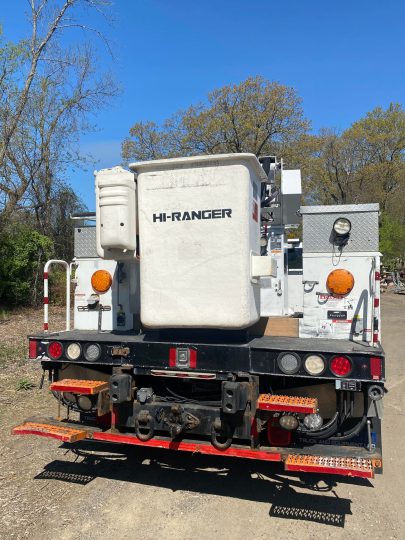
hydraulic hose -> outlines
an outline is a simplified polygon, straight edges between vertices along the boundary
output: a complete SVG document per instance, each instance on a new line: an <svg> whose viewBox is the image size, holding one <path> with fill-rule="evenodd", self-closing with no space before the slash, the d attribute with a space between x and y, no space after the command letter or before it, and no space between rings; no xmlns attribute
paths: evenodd
<svg viewBox="0 0 405 540"><path fill-rule="evenodd" d="M311 438L319 439L323 438L327 438L336 433L337 429L337 422L339 414L340 413L336 412L332 419L319 430L315 431L308 430L302 427L298 428L298 432L311 436Z"/></svg>
<svg viewBox="0 0 405 540"><path fill-rule="evenodd" d="M345 441L357 435L364 427L367 421L367 416L365 413L360 421L350 430L342 433L342 435L333 436L338 430L338 419L342 412L342 402L340 401L339 405L340 413L336 412L333 418L328 423L323 426L321 430L311 432L311 431L301 427L298 430L299 432L309 436L312 438L317 439L327 438L331 441ZM367 394L364 397L364 413L367 409ZM347 415L343 418L346 419Z"/></svg>
<svg viewBox="0 0 405 540"><path fill-rule="evenodd" d="M347 440L358 434L364 427L366 424L367 420L367 416L363 416L361 420L355 427L339 436L335 436L330 438L331 441L340 441Z"/></svg>

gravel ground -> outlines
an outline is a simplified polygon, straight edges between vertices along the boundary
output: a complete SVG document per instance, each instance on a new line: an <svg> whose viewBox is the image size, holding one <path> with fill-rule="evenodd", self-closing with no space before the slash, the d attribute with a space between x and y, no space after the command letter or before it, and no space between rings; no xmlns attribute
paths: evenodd
<svg viewBox="0 0 405 540"><path fill-rule="evenodd" d="M108 537L127 539L140 535L144 539L164 538L189 539L195 536L203 540L221 538L245 539L247 534L253 538L287 538L297 535L300 539L365 537L403 539L405 535L402 499L405 488L404 424L405 376L402 359L405 342L405 297L385 293L382 301L384 346L387 354L387 385L389 392L385 398L384 441L384 474L371 481L338 477L322 479L318 476L285 474L279 464L268 464L246 460L189 455L173 452L120 447L103 447L103 452L93 453L84 447L76 454L54 441L37 437L10 436L10 428L33 414L53 414L56 408L49 391L36 388L16 390L25 382L39 383L40 371L37 365L24 361L25 336L29 331L40 328L42 314L31 311L17 313L0 322L0 522L0 538L63 539L96 539ZM62 327L63 311L56 312L56 324Z"/></svg>

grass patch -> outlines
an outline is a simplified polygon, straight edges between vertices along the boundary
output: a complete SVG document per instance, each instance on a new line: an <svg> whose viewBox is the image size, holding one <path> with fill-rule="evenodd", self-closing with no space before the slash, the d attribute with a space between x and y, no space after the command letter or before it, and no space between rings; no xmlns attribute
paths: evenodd
<svg viewBox="0 0 405 540"><path fill-rule="evenodd" d="M21 391L22 390L27 391L37 386L26 378L23 378L18 381L16 388L17 391Z"/></svg>
<svg viewBox="0 0 405 540"><path fill-rule="evenodd" d="M10 318L10 312L7 310L1 307L0 308L0 323L2 323L7 322Z"/></svg>
<svg viewBox="0 0 405 540"><path fill-rule="evenodd" d="M0 342L0 366L4 367L7 365L13 364L17 366L21 366L25 362L27 354L27 350L25 344L14 345L2 344Z"/></svg>

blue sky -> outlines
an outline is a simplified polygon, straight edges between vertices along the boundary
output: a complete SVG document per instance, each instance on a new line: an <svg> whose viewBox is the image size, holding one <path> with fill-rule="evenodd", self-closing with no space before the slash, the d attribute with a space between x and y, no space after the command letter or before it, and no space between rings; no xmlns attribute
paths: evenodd
<svg viewBox="0 0 405 540"><path fill-rule="evenodd" d="M313 129L326 126L344 129L377 105L386 106L391 102L405 103L405 2L401 0L253 0L246 2L239 0L116 0L111 8L115 21L112 26L105 26L104 30L112 43L115 57L113 61L100 45L100 68L112 69L123 91L109 109L98 111L93 119L99 130L82 138L82 150L93 155L97 161L95 169L120 164L120 144L134 122L147 119L159 122L178 109L202 100L210 90L227 84L239 82L254 74L294 87L302 97L305 115L312 121ZM28 4L23 0L7 2L7 10L0 16L6 37L15 39L24 35L23 11ZM90 209L94 209L92 167L88 172L71 171L70 181Z"/></svg>

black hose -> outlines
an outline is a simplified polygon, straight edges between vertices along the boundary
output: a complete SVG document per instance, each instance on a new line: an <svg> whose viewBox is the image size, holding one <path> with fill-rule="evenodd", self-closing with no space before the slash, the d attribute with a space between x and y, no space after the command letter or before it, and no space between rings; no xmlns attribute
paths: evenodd
<svg viewBox="0 0 405 540"><path fill-rule="evenodd" d="M335 441L340 441L347 440L358 434L364 427L366 423L367 419L367 416L363 416L361 420L355 427L339 436L332 437L328 440Z"/></svg>
<svg viewBox="0 0 405 540"><path fill-rule="evenodd" d="M318 431L305 430L301 426L298 431L315 439L327 438L331 441L342 441L347 440L357 435L365 426L367 420L367 416L365 413L360 421L350 430L342 433L342 435L333 436L338 430L337 421L339 417L339 412L336 412L333 418ZM342 412L343 406L341 395L339 393L339 408ZM367 411L367 395L364 395L364 411ZM342 423L351 415L347 414L344 418Z"/></svg>

